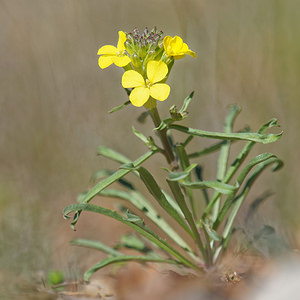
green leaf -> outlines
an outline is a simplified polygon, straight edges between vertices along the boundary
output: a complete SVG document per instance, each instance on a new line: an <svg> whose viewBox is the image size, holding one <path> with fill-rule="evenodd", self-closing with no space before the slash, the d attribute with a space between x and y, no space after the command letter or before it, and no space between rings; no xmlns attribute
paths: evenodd
<svg viewBox="0 0 300 300"><path fill-rule="evenodd" d="M192 91L189 96L187 96L184 100L184 101L183 105L179 111L180 114L184 114L187 113L187 109L193 97L194 93L194 91Z"/></svg>
<svg viewBox="0 0 300 300"><path fill-rule="evenodd" d="M99 241L95 241L84 239L75 239L70 242L73 245L80 246L88 248L96 249L113 256L121 256L124 255L120 252L104 244Z"/></svg>
<svg viewBox="0 0 300 300"><path fill-rule="evenodd" d="M180 165L181 167L187 175L183 178L186 178L186 181L190 182L191 180L191 176L190 172L197 167L197 164L190 164L190 162L186 152L185 147L183 144L177 144L175 148L176 153L178 158L179 158ZM192 214L195 220L198 219L197 211L196 211L194 199L193 195L193 191L191 189L183 187L185 195L187 196L189 203L191 208ZM176 181L177 176L173 174L170 174L170 180L174 179L174 177Z"/></svg>
<svg viewBox="0 0 300 300"><path fill-rule="evenodd" d="M238 187L227 184L221 182L215 181L203 181L199 182L180 182L181 185L194 189L200 189L211 188L215 190L220 193L225 194L230 194L237 190L239 188Z"/></svg>
<svg viewBox="0 0 300 300"><path fill-rule="evenodd" d="M188 158L196 158L202 156L218 151L222 148L223 145L227 143L227 140L223 140L223 141L217 143L203 149L199 151L188 154ZM249 128L247 127L242 130L238 131L238 133L249 132ZM232 140L231 142L233 143L239 141L237 140ZM189 136L192 137L194 136Z"/></svg>
<svg viewBox="0 0 300 300"><path fill-rule="evenodd" d="M168 125L174 122L176 122L171 118L167 118L163 120L162 121L159 126L154 129L155 130L161 131L162 130L168 127Z"/></svg>
<svg viewBox="0 0 300 300"><path fill-rule="evenodd" d="M130 104L130 101L129 100L127 101L121 105L113 108L108 112L111 113L112 113L124 108L125 107L129 104Z"/></svg>
<svg viewBox="0 0 300 300"><path fill-rule="evenodd" d="M98 150L97 154L101 156L105 157L122 164L131 162L132 161L123 155L117 152L116 151L104 146L100 146L98 149Z"/></svg>
<svg viewBox="0 0 300 300"><path fill-rule="evenodd" d="M254 166L263 162L271 158L276 158L276 156L274 154L270 153L262 153L264 154L260 154L253 158L242 171L238 177L237 180L237 184L240 185L241 185L243 181L250 171Z"/></svg>
<svg viewBox="0 0 300 300"><path fill-rule="evenodd" d="M229 182L238 170L247 157L250 152L256 143L252 141L248 141L242 150L234 161L229 168L226 173L225 177L223 181L225 183L229 183ZM216 201L218 200L221 195L219 192L215 192L211 200L207 206L206 207L201 219L205 219L206 215L210 212ZM271 119L271 120L261 126L257 133L261 134L263 133L269 128L276 127L280 126L277 123L277 119Z"/></svg>
<svg viewBox="0 0 300 300"><path fill-rule="evenodd" d="M170 111L171 118L167 118L163 120L157 128L154 129L160 131L166 128L171 124L177 121L180 121L184 119L188 113L186 110L187 109L190 102L191 101L194 94L194 92L192 92L189 96L184 99L184 101L183 105L179 111L177 109L175 105L172 106L169 111Z"/></svg>
<svg viewBox="0 0 300 300"><path fill-rule="evenodd" d="M126 220L131 223L133 223L141 227L143 227L145 224L143 220L138 216L127 211L126 214Z"/></svg>
<svg viewBox="0 0 300 300"><path fill-rule="evenodd" d="M176 258L183 264L194 269L199 270L199 267L197 266L181 254L171 246L164 240L162 239L147 227L138 225L129 221L125 218L116 212L105 208L90 204L80 203L82 204L73 204L66 207L63 212L65 218L70 218L69 215L72 212L85 211L89 211L97 213L108 216L121 222L127 225L146 238L155 244L160 248Z"/></svg>
<svg viewBox="0 0 300 300"><path fill-rule="evenodd" d="M230 142L228 139L227 141L221 145L221 149L218 162L217 176L217 180L219 181L223 181L225 175L228 162L229 152L230 146ZM235 120L235 119L240 112L241 108L235 105L230 105L229 108L229 112L226 118L224 128L224 133L232 133L233 124Z"/></svg>
<svg viewBox="0 0 300 300"><path fill-rule="evenodd" d="M129 248L134 249L139 251L143 251L146 247L142 240L135 235L133 234L126 234L121 236L121 244L126 247Z"/></svg>
<svg viewBox="0 0 300 300"><path fill-rule="evenodd" d="M224 182L224 178L225 176L229 158L230 148L232 141L230 140L226 140L224 144L223 143L220 150L219 157L217 166L217 175L216 177L217 181ZM233 124L237 116L240 112L241 111L240 107L239 107L235 105L230 105L229 108L229 112L225 120L224 131L224 133L228 134L232 134ZM212 212L212 216L211 217L213 223L216 219L220 208L221 201L221 198L219 197L215 202Z"/></svg>
<svg viewBox="0 0 300 300"><path fill-rule="evenodd" d="M275 164L273 171L275 170L279 170L282 166L283 165L281 160L275 157L272 157L267 160L262 162L256 166L256 167L247 181L242 191L234 200L233 206L224 228L222 236L223 236L223 245L227 246L230 236L231 229L234 222L236 216L245 198L249 192L252 186L256 180L263 171L267 167L270 165ZM215 229L215 224L214 227Z"/></svg>
<svg viewBox="0 0 300 300"><path fill-rule="evenodd" d="M187 134L203 137L210 138L226 140L243 140L263 143L264 144L271 143L276 141L281 137L282 133L282 132L278 134L270 134L248 133L222 133L212 132L201 130L190 128L184 126L172 124L173 125L169 125L169 129L174 129L183 132Z"/></svg>
<svg viewBox="0 0 300 300"><path fill-rule="evenodd" d="M165 168L169 173L170 178L169 179L169 180L174 181L178 181L183 179L189 176L191 171L197 166L197 164L193 164L189 166L183 171L181 172L173 172Z"/></svg>
<svg viewBox="0 0 300 300"><path fill-rule="evenodd" d="M170 204L162 191L153 177L149 171L142 167L140 167L136 170L139 172L141 178L148 190L153 196L163 209L182 227L185 231L191 235L192 235L190 229L185 222L178 213Z"/></svg>
<svg viewBox="0 0 300 300"><path fill-rule="evenodd" d="M81 201L83 203L87 203L95 196L104 189L110 185L126 175L132 171L129 169L120 169L113 173L112 175L96 184L92 189L87 192ZM149 151L135 161L133 163L134 166L138 166L151 157L151 156L156 153L153 151Z"/></svg>
<svg viewBox="0 0 300 300"><path fill-rule="evenodd" d="M105 188L118 181L123 177L132 171L133 170L121 169L115 172L110 176L97 183L94 187L87 192L81 197L80 198L80 203L87 203L92 199ZM153 155L155 154L155 151L150 151L145 154L132 163L137 166L141 164ZM81 213L81 211L77 211L74 215L73 220L71 223L71 227L74 231L74 226L75 226L78 220Z"/></svg>
<svg viewBox="0 0 300 300"><path fill-rule="evenodd" d="M123 199L130 202L132 204L137 208L144 214L153 222L184 250L195 260L197 260L197 258L190 247L172 227L163 219L148 201L140 192L134 190L127 192L118 190L110 189L104 189L100 194L100 195L117 198ZM176 202L172 199L173 202L170 202L170 196L163 192L168 201L177 211L181 215L182 213Z"/></svg>
<svg viewBox="0 0 300 300"><path fill-rule="evenodd" d="M203 225L207 233L212 240L217 241L221 241L221 238L215 230L208 224L207 219L206 222L202 222Z"/></svg>
<svg viewBox="0 0 300 300"><path fill-rule="evenodd" d="M192 214L187 206L184 196L181 191L179 184L177 181L171 181L167 179L167 182L172 192L177 203L181 209L186 219L189 224L193 234L192 236L197 243L198 247L202 254L204 261L206 261L206 255L201 238L201 237L198 230L193 218Z"/></svg>
<svg viewBox="0 0 300 300"><path fill-rule="evenodd" d="M132 130L135 135L151 150L153 151L157 151L159 149L156 145L152 137L150 135L148 138L140 132L135 129L134 126L132 126Z"/></svg>
<svg viewBox="0 0 300 300"><path fill-rule="evenodd" d="M121 263L132 261L143 263L150 262L164 263L171 264L180 264L180 262L176 261L177 260L158 258L154 258L150 256L141 256L123 255L123 256L107 258L103 260L96 264L87 271L85 272L84 277L84 281L89 281L90 278L95 272L104 267L112 264Z"/></svg>
<svg viewBox="0 0 300 300"><path fill-rule="evenodd" d="M264 162L273 161L273 159L278 160L273 154L269 153L265 153L258 155L252 159L242 171L238 177L237 179L237 183L235 183L239 186L241 186L244 180L254 166L261 164L264 166ZM228 196L225 201L221 210L217 217L217 218L214 223L214 228L216 229L225 217L228 212L233 205L235 205L234 203L234 199L235 195L233 194Z"/></svg>

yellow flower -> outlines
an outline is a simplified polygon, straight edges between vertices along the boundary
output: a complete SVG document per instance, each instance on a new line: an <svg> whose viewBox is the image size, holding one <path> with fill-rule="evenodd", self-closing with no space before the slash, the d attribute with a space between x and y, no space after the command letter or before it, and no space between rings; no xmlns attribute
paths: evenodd
<svg viewBox="0 0 300 300"><path fill-rule="evenodd" d="M189 49L188 45L185 43L183 41L179 36L175 36L173 39L171 36L166 36L163 41L164 48L166 53L168 57L174 57L174 59L180 59L184 57L185 55L186 54L191 56L195 58L197 57L196 53Z"/></svg>
<svg viewBox="0 0 300 300"><path fill-rule="evenodd" d="M150 61L147 65L147 79L145 80L141 74L136 71L132 70L127 71L123 74L122 81L122 86L125 88L134 88L131 93L129 97L130 100L133 105L139 107L143 106L148 100L151 97L162 102L168 98L170 92L170 88L166 83L157 83L164 79L168 72L168 67L164 62L160 61Z"/></svg>
<svg viewBox="0 0 300 300"><path fill-rule="evenodd" d="M108 67L109 66L114 63L115 65L119 67L123 67L130 63L131 59L127 56L124 44L126 40L126 35L123 31L119 31L119 38L118 42L117 47L110 45L106 45L102 47L99 49L97 54L100 55L98 62L99 66L103 69Z"/></svg>

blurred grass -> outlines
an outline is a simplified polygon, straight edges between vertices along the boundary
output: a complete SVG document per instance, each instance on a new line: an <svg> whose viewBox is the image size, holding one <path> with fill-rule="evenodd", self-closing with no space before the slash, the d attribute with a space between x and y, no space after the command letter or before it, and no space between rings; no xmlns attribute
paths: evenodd
<svg viewBox="0 0 300 300"><path fill-rule="evenodd" d="M277 192L266 205L266 210L271 212L268 220L280 223L295 230L295 236L299 227L299 200L300 188L298 176L299 165L298 152L299 147L300 73L300 22L298 16L300 5L298 0L236 0L220 1L204 0L128 1L114 0L53 0L49 1L33 0L0 0L0 159L1 163L0 182L0 268L25 272L49 269L54 265L68 268L67 264L77 261L76 249L71 251L67 246L69 240L74 237L92 237L114 242L119 227L104 219L94 224L86 218L76 234L72 232L61 216L61 208L75 200L76 195L87 188L90 175L95 171L109 164L95 155L98 144L104 144L121 152L133 159L142 154L145 148L131 133L132 120L136 119L142 110L131 107L111 115L107 111L126 101L126 95L119 84L122 72L113 66L103 72L97 65L97 50L102 44L116 44L118 30L130 31L135 27L141 29L156 26L169 35L180 35L198 55L198 59L187 58L177 62L170 77L171 95L167 102L159 105L165 115L172 104L180 105L183 98L195 89L189 122L190 126L208 130L222 130L227 104L238 103L243 109L237 123L237 130L248 124L255 130L264 122L276 116L284 131L284 136L277 144L257 147L260 152L272 152L283 158L286 164L283 170L273 176L265 176L256 193L249 196L255 198L266 185ZM213 176L213 172L207 170L213 165L215 157L208 159L204 169L208 176ZM135 126L151 134L149 124ZM203 147L207 141L201 139L196 146ZM279 220L273 220L271 216L275 210ZM111 239L107 223L115 234ZM163 161L159 157L155 163Z"/></svg>

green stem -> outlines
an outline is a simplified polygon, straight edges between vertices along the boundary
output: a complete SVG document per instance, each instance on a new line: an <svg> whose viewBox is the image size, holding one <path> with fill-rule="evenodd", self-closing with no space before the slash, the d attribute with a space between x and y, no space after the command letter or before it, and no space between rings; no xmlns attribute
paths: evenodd
<svg viewBox="0 0 300 300"><path fill-rule="evenodd" d="M174 196L175 200L179 206L185 217L193 233L193 236L202 255L204 261L207 266L208 259L207 261L207 254L204 247L200 234L196 225L193 218L192 214L186 204L184 196L181 191L179 184L177 181L172 181L167 179L167 182Z"/></svg>
<svg viewBox="0 0 300 300"><path fill-rule="evenodd" d="M165 155L167 161L172 167L172 169L178 169L178 163L175 158L173 150L167 135L167 128L160 130L157 131L157 132L162 144L164 151L164 157ZM149 109L149 112L156 128L161 124L161 119L159 115L158 111L156 107Z"/></svg>
<svg viewBox="0 0 300 300"><path fill-rule="evenodd" d="M180 162L182 170L184 171L185 170L190 166L190 163L188 157L184 148L182 144L178 144L180 145L176 145L176 152ZM197 217L194 200L193 198L193 194L192 190L188 188L184 188L186 194L189 200L190 205L194 219L198 221ZM191 176L190 174L187 176L187 180L190 181L191 181Z"/></svg>

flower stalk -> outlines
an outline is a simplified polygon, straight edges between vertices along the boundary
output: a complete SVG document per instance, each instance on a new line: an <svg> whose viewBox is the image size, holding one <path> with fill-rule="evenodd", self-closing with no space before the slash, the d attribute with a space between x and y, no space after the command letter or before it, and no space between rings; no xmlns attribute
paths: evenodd
<svg viewBox="0 0 300 300"><path fill-rule="evenodd" d="M161 141L164 151L163 153L166 158L167 162L171 165L172 170L177 170L179 167L178 163L175 157L171 144L167 135L167 128L165 128L161 130L157 130L157 133ZM152 107L154 108L148 109L148 110L153 122L155 126L155 128L158 128L161 123L161 120L157 107Z"/></svg>

